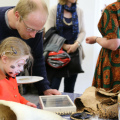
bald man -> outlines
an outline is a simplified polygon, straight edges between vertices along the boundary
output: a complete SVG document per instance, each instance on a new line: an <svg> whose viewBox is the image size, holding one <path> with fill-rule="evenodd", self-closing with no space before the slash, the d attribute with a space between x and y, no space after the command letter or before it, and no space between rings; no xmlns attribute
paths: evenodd
<svg viewBox="0 0 120 120"><path fill-rule="evenodd" d="M34 84L40 96L43 92L44 95L52 95L52 94L56 95L60 95L61 93L58 91L49 87L49 83L47 79L46 71L43 54L43 47L42 38L43 26L45 25L48 15L48 10L44 0L20 0L16 6L4 7L0 7L0 41L6 38L7 37L13 36L21 38L24 41L31 47L34 59L34 63L32 68L32 75L35 76L41 76L45 79L44 80L34 83ZM30 73L31 76L31 71Z"/></svg>

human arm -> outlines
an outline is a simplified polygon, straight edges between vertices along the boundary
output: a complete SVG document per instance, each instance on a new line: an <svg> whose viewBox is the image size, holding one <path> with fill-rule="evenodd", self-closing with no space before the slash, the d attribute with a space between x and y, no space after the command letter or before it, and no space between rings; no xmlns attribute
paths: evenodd
<svg viewBox="0 0 120 120"><path fill-rule="evenodd" d="M26 105L36 108L37 107L34 103L28 102L27 101Z"/></svg>
<svg viewBox="0 0 120 120"><path fill-rule="evenodd" d="M43 42L42 35L41 33L37 33L35 38L27 40L28 41L25 41L31 48L34 60L34 62L32 68L32 74L31 71L31 67L29 70L29 74L33 76L38 76L43 77L43 80L41 80L37 82L34 83L35 87L37 90L39 95L41 95L43 91L48 90L46 89L50 89L49 85L49 81L47 79L47 75L46 70L45 63L43 55Z"/></svg>
<svg viewBox="0 0 120 120"><path fill-rule="evenodd" d="M33 103L32 103L27 100L22 96L19 94L20 102L21 103L35 108L38 107Z"/></svg>
<svg viewBox="0 0 120 120"><path fill-rule="evenodd" d="M75 52L76 50L79 46L79 42L75 41L75 43L73 44L66 44L64 43L62 47L63 49L67 51L67 53Z"/></svg>
<svg viewBox="0 0 120 120"><path fill-rule="evenodd" d="M61 95L61 92L57 91L59 90L53 89L49 89L43 92L45 96L46 95Z"/></svg>
<svg viewBox="0 0 120 120"><path fill-rule="evenodd" d="M40 95L45 91L47 90L51 92L51 94L54 94L59 95L60 93L56 90L58 92L54 92L54 90L48 90L51 89L49 85L49 80L48 82L46 70L45 63L43 55L43 45L42 40L43 42L42 38L42 34L37 34L36 38L34 41L33 39L29 41L27 41L30 46L31 47L33 52L32 51L34 59L34 63L32 71L32 75L35 76L39 76L43 77L43 80L39 81L35 83L34 84L37 90L39 95ZM29 72L31 76L31 69Z"/></svg>
<svg viewBox="0 0 120 120"><path fill-rule="evenodd" d="M111 39L107 40L107 38L104 38L93 36L89 37L86 38L86 43L91 44L97 43L96 42L104 48L106 48L114 51L115 50L120 46L120 39L115 38L117 39Z"/></svg>
<svg viewBox="0 0 120 120"><path fill-rule="evenodd" d="M79 32L78 37L76 41L77 41L81 44L85 38L86 33L84 25L84 15L82 9L80 9L77 5L77 12L79 25Z"/></svg>

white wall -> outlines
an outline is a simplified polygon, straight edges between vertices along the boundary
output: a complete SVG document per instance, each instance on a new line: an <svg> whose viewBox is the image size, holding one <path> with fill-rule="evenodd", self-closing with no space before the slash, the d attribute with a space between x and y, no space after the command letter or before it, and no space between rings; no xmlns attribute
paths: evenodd
<svg viewBox="0 0 120 120"><path fill-rule="evenodd" d="M53 0L44 0L46 3L48 7L48 10L54 5L58 3L58 0L54 0L54 3Z"/></svg>
<svg viewBox="0 0 120 120"><path fill-rule="evenodd" d="M78 93L83 93L86 88L90 86L91 86L93 77L94 69L94 49L93 45L86 44L85 39L82 44L83 46L83 48L85 52L85 56L86 56L84 60L83 59L83 63L82 66L85 73L80 73L78 76L75 88L75 92ZM78 5L79 3L80 9L81 7L84 13L84 21L86 32L86 37L93 35L94 35L95 17L95 0L78 0Z"/></svg>
<svg viewBox="0 0 120 120"><path fill-rule="evenodd" d="M18 2L20 0L1 0L0 2L0 6L15 6Z"/></svg>
<svg viewBox="0 0 120 120"><path fill-rule="evenodd" d="M84 39L82 44L85 52L85 56L86 56L84 60L83 61L82 66L85 73L83 73L79 74L77 80L75 88L75 92L78 93L83 93L86 88L90 86L91 86L94 73L96 62L100 49L101 48L97 43L93 45L86 44ZM107 5L113 2L115 2L115 0L78 0L78 5L83 9L84 15L84 20L86 32L86 37L95 35L97 36L101 36L97 28L97 24L101 15L101 9L105 8L104 7L104 4L108 4ZM1 1L0 6L7 6L16 5L19 0L3 0L5 1ZM52 5L57 4L58 0L54 0L54 3L53 0L46 0L44 1L48 4L47 5L49 9ZM60 87L60 91L63 91L63 80Z"/></svg>
<svg viewBox="0 0 120 120"><path fill-rule="evenodd" d="M0 5L1 6L15 6L18 2L20 0L1 0ZM54 3L53 0L44 0L46 3L49 9L52 5L57 4L58 0L54 0Z"/></svg>

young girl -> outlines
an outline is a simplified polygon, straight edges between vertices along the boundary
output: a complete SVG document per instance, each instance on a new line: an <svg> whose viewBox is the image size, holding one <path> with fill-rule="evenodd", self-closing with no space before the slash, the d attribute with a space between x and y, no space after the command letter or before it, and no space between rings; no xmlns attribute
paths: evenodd
<svg viewBox="0 0 120 120"><path fill-rule="evenodd" d="M29 106L36 107L36 105L28 101L23 97L20 94L18 90L18 87L16 79L16 75L17 75L22 71L24 70L24 65L27 64L27 61L33 61L33 58L30 51L31 51L30 47L22 40L16 37L10 37L3 40L0 45L0 100L3 100L12 101L28 105Z"/></svg>

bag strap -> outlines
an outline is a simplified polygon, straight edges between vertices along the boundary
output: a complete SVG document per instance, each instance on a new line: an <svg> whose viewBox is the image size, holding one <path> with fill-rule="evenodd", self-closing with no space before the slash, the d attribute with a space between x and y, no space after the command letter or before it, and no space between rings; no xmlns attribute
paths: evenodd
<svg viewBox="0 0 120 120"><path fill-rule="evenodd" d="M46 41L49 37L55 33L57 33L57 31L55 27L52 27L45 33L44 38L43 45L45 41L46 43Z"/></svg>

